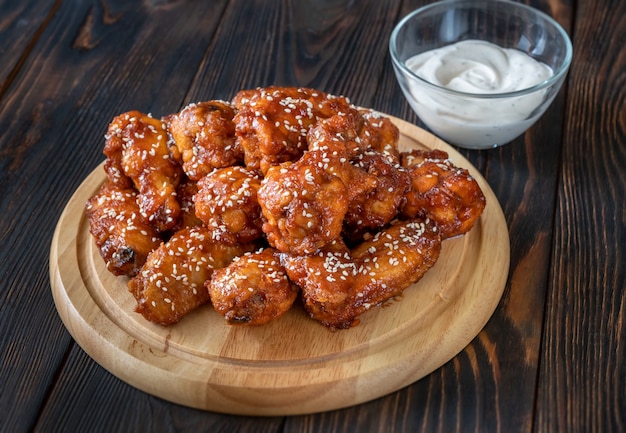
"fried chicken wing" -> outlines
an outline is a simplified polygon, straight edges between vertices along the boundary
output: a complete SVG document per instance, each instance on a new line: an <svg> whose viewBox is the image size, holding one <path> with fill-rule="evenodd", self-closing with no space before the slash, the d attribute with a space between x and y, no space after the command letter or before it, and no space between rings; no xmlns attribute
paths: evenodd
<svg viewBox="0 0 626 433"><path fill-rule="evenodd" d="M257 173L240 166L234 166L227 168L217 169L203 178L198 183L198 193L194 196L195 212L198 217L212 233L214 239L232 244L237 243L246 243L254 241L263 235L262 229L261 210L257 198L257 192L261 184L261 180Z"/></svg>
<svg viewBox="0 0 626 433"><path fill-rule="evenodd" d="M213 307L221 315L231 324L263 325L280 317L290 309L298 294L298 290L287 277L284 269L280 263L278 251L272 248L267 248L261 251L244 255L234 260L229 266L215 271L207 285Z"/></svg>
<svg viewBox="0 0 626 433"><path fill-rule="evenodd" d="M137 197L136 191L131 187L124 188L117 185L108 179L101 187L98 192L86 202L86 213L90 226L90 232L93 236L100 253L106 264L107 270L116 275L135 276L144 263L149 253L159 245L162 241L157 232L149 225L143 222L139 216L140 211L136 201Z"/></svg>
<svg viewBox="0 0 626 433"><path fill-rule="evenodd" d="M264 175L271 166L285 162L297 160L307 148L306 136L310 128L321 118L327 118L342 112L347 112L353 109L347 99L311 89L272 86L272 87L241 91L234 97L233 102L238 111L234 119L236 126L236 137L244 152L246 166L252 169L259 169Z"/></svg>
<svg viewBox="0 0 626 433"><path fill-rule="evenodd" d="M358 313L355 309L354 301L356 294L355 280L358 268L345 244L340 238L311 255L303 255L283 254L282 262L289 278L300 288L305 308L309 316L325 325L334 329L349 327Z"/></svg>
<svg viewBox="0 0 626 433"><path fill-rule="evenodd" d="M329 166L340 162L327 158L322 151L309 151L294 163L287 163L270 168L258 192L258 200L265 220L263 230L270 245L281 251L296 254L310 254L339 237L341 233L342 224L349 202L348 191L342 180L329 171Z"/></svg>
<svg viewBox="0 0 626 433"><path fill-rule="evenodd" d="M243 162L243 151L235 139L235 125L233 121L235 114L235 108L228 102L215 100L190 104L178 113L166 116L164 120L179 152L183 169L189 178L196 181L210 173L213 169L231 166Z"/></svg>
<svg viewBox="0 0 626 433"><path fill-rule="evenodd" d="M352 257L359 267L358 273L355 284L357 288L356 304L361 306L365 310L401 293L405 288L421 279L426 272L436 263L441 250L442 238L435 223L431 220L414 219L406 221L400 221L379 232L371 239L363 242L351 250Z"/></svg>
<svg viewBox="0 0 626 433"><path fill-rule="evenodd" d="M319 150L334 158L340 158L344 164L330 167L329 171L339 177L349 189L349 208L345 218L343 234L353 241L359 240L367 231L375 231L391 221L396 215L400 204L409 185L409 176L399 164L397 145L399 134L398 130L389 119L370 110L353 111L319 120L315 126L310 129L307 138L310 150ZM345 164L346 159L353 164Z"/></svg>
<svg viewBox="0 0 626 433"><path fill-rule="evenodd" d="M373 110L367 109L359 109L360 112L364 119L364 123L359 135L359 139L364 149L371 150L387 154L399 159L400 153L398 147L399 131L389 118Z"/></svg>
<svg viewBox="0 0 626 433"><path fill-rule="evenodd" d="M119 184L128 184L124 177L130 179L138 192L138 202L142 219L155 227L158 231L165 231L172 228L176 223L180 213L180 207L175 197L176 189L182 175L182 169L169 154L168 137L165 122L134 110L115 117L109 125L104 152L107 157L105 169L109 178Z"/></svg>
<svg viewBox="0 0 626 433"><path fill-rule="evenodd" d="M410 177L406 170L400 166L393 156L372 150L360 154L353 162L354 166L362 170L376 180L376 185L360 194L351 201L344 222L343 235L351 241L358 241L367 233L375 232L389 223L397 216L399 208L410 185Z"/></svg>
<svg viewBox="0 0 626 433"><path fill-rule="evenodd" d="M166 242L162 244L150 254L140 272L128 282L128 288L137 301L136 311L149 321L165 326L179 322L185 315L209 301L209 295L204 286L205 281L209 279L214 270L228 265L234 258L254 249L252 244L231 246L211 240L210 231L202 227L190 227L177 232Z"/></svg>
<svg viewBox="0 0 626 433"><path fill-rule="evenodd" d="M412 220L397 223L379 232L372 238L360 244L349 252L344 248L327 249L310 256L298 256L288 255L284 260L285 268L290 278L301 288L305 309L311 317L332 329L344 329L353 325L357 317L371 308L399 294L422 277L437 261L441 248L441 237L432 221Z"/></svg>
<svg viewBox="0 0 626 433"><path fill-rule="evenodd" d="M336 157L342 157L348 159L352 159L366 149L365 143L359 138L359 134L363 126L364 120L356 109L350 109L347 112L335 115L325 119L320 119L309 131L307 135L308 150L319 150L324 151Z"/></svg>
<svg viewBox="0 0 626 433"><path fill-rule="evenodd" d="M486 199L477 182L466 169L456 167L450 160L446 152L439 150L424 151L415 150L402 155L402 165L408 168L411 178L411 188L406 195L406 202L401 209L401 213L404 218L429 218L435 221L444 239L466 234L473 226L480 216L486 204Z"/></svg>

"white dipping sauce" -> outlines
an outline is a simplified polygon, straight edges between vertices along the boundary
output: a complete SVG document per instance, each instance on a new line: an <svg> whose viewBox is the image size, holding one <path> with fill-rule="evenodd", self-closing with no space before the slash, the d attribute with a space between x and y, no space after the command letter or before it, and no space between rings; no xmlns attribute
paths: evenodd
<svg viewBox="0 0 626 433"><path fill-rule="evenodd" d="M410 101L413 108L427 125L446 140L469 147L482 148L506 143L524 132L541 114L537 108L543 103L546 90L505 98L482 98L448 92L408 80L411 94L416 101ZM524 52L514 49L505 49L489 42L477 40L467 40L419 54L406 61L406 66L422 79L443 88L461 92L479 94L495 94L513 92L531 87L548 79L554 73L549 66L535 60Z"/></svg>

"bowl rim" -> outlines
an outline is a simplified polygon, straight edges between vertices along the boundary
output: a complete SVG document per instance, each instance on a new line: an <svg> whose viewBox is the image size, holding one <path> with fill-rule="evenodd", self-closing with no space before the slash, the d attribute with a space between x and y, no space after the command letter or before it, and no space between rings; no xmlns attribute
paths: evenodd
<svg viewBox="0 0 626 433"><path fill-rule="evenodd" d="M546 88L561 80L568 72L573 56L573 49L570 37L562 26L553 18L540 10L522 3L508 0L440 0L414 10L400 20L393 29L389 41L389 49L393 65L412 78L435 90L453 95L478 99L496 99L523 96ZM553 74L545 80L530 87L514 91L491 93L474 93L455 90L433 83L421 77L407 67L405 62L400 61L396 47L397 38L400 31L412 18L431 9L447 5L455 7L477 5L498 4L496 3L507 4L514 8L522 9L537 15L555 27L565 42L565 57L558 70L553 70Z"/></svg>

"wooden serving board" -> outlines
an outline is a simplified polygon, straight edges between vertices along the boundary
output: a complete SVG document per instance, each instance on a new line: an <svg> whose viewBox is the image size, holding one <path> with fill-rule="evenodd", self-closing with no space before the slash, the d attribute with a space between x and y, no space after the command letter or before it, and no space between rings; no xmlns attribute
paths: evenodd
<svg viewBox="0 0 626 433"><path fill-rule="evenodd" d="M126 288L127 279L109 274L90 235L84 208L86 200L96 192L106 176L101 166L93 171L74 194L60 217L51 246L50 277L55 304L61 318L74 339L91 357L117 377L146 392L183 405L224 413L254 415L287 415L320 412L358 404L387 394L413 383L441 366L462 350L482 329L498 304L507 280L509 265L509 237L502 210L490 187L474 167L450 146L422 129L396 118L391 118L401 131L400 148L437 148L447 151L455 165L467 168L479 183L486 196L487 205L477 225L466 236L445 241L439 260L423 279L405 291L401 298L372 309L360 317L360 324L350 329L333 332L308 317L301 306L297 305L279 320L261 327L230 326L209 306L199 309L175 325L167 328L150 323L134 311L135 301Z"/></svg>

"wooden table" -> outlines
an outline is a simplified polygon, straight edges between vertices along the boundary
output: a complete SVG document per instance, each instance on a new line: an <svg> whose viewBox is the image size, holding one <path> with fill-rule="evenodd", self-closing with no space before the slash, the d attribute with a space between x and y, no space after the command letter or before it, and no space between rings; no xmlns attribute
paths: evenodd
<svg viewBox="0 0 626 433"><path fill-rule="evenodd" d="M533 1L528 3L554 16L572 36L574 61L561 93L544 117L524 135L505 147L484 151L461 151L482 173L500 201L510 233L511 257L509 276L501 302L487 326L458 356L425 378L394 393L360 405L325 413L286 417L247 417L205 412L173 404L141 392L107 372L81 350L63 326L52 299L48 268L49 250L55 226L64 206L84 178L102 161L103 136L109 119L131 108L160 115L177 111L193 100L230 99L238 89L275 84L309 86L349 96L354 103L373 108L421 125L403 98L392 72L388 51L389 33L401 17L426 2L358 0L264 2L260 0L174 1L64 1L38 0L0 4L0 269L0 431L168 431L359 432L392 431L612 432L626 430L626 279L623 248L626 244L626 50L626 2L603 0L597 2Z"/></svg>

